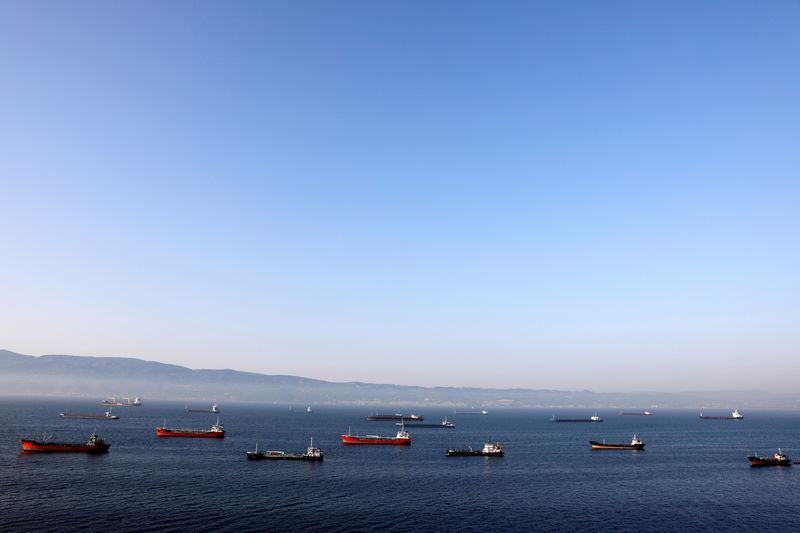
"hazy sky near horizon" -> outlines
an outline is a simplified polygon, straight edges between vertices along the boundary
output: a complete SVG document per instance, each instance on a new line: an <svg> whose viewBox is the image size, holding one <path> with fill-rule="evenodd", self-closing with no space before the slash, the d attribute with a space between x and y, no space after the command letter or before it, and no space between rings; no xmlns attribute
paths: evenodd
<svg viewBox="0 0 800 533"><path fill-rule="evenodd" d="M449 386L518 387L607 391L718 389L796 390L800 354L800 1L424 2L21 2L0 2L0 347L23 353L138 357L197 368L223 368L333 380Z"/></svg>

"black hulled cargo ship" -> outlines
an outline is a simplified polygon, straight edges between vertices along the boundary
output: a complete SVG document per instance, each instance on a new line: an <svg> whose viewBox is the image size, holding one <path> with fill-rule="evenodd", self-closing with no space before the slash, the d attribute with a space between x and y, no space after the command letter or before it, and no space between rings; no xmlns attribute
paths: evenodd
<svg viewBox="0 0 800 533"><path fill-rule="evenodd" d="M504 455L503 448L499 442L493 442L490 440L484 444L483 450L474 450L470 447L467 449L448 449L446 453L447 456L488 456L499 457Z"/></svg>
<svg viewBox="0 0 800 533"><path fill-rule="evenodd" d="M604 439L603 442L595 441L588 441L593 449L603 449L626 450L641 450L645 447L645 443L639 439L635 434L630 444L618 443L606 443Z"/></svg>
<svg viewBox="0 0 800 533"><path fill-rule="evenodd" d="M246 452L248 460L290 460L313 461L323 461L323 453L321 449L313 446L313 438L311 438L310 444L307 448L306 452L301 454L296 454L286 453L283 451L271 450L263 452L259 452L257 443L255 451L250 451Z"/></svg>

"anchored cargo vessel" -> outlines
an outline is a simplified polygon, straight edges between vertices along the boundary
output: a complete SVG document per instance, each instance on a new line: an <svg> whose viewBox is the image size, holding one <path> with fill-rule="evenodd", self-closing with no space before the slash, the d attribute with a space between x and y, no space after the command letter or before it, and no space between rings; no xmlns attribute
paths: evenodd
<svg viewBox="0 0 800 533"><path fill-rule="evenodd" d="M121 407L130 406L141 406L141 399L137 396L132 403L130 397L124 397L121 399L125 401L117 401L116 397L112 397L104 400L102 404L108 406L123 406Z"/></svg>
<svg viewBox="0 0 800 533"><path fill-rule="evenodd" d="M115 420L120 417L111 414L111 409L105 412L105 414L85 414L69 413L67 408L64 413L60 413L59 416L62 418L71 418L90 419L111 420Z"/></svg>
<svg viewBox="0 0 800 533"><path fill-rule="evenodd" d="M699 418L709 420L739 420L743 419L743 416L737 409L732 412L731 416L706 416L701 412Z"/></svg>
<svg viewBox="0 0 800 533"><path fill-rule="evenodd" d="M479 411L454 411L455 416L456 415L488 415L488 411L486 410L483 410Z"/></svg>
<svg viewBox="0 0 800 533"><path fill-rule="evenodd" d="M549 421L551 422L601 422L604 420L596 414L588 418L556 418L554 414Z"/></svg>
<svg viewBox="0 0 800 533"><path fill-rule="evenodd" d="M748 456L748 460L750 460L752 466L791 466L791 461L789 457L783 454L780 448L772 457L760 457L756 455Z"/></svg>
<svg viewBox="0 0 800 533"><path fill-rule="evenodd" d="M342 444L363 444L386 445L411 445L411 439L409 433L405 431L404 427L401 427L400 431L398 431L395 437L375 435L351 435L349 431L347 435L342 435Z"/></svg>
<svg viewBox="0 0 800 533"><path fill-rule="evenodd" d="M185 410L186 412L197 413L211 413L216 414L220 412L220 411L216 403L214 403L211 408L212 409L189 409L187 404Z"/></svg>
<svg viewBox="0 0 800 533"><path fill-rule="evenodd" d="M407 427L424 428L455 428L455 425L451 422L448 421L446 416L441 423L414 423L406 424L403 422L397 422L396 425L401 426Z"/></svg>
<svg viewBox="0 0 800 533"><path fill-rule="evenodd" d="M482 450L474 450L470 447L467 449L448 449L446 453L447 456L503 456L504 454L502 445L498 442L492 442L490 436L490 440L486 442Z"/></svg>
<svg viewBox="0 0 800 533"><path fill-rule="evenodd" d="M644 411L642 412L623 412L619 413L619 416L652 416L652 413L648 411Z"/></svg>
<svg viewBox="0 0 800 533"><path fill-rule="evenodd" d="M606 443L604 439L603 442L593 441L588 441L593 449L611 449L638 450L642 450L646 444L642 441L634 434L633 438L630 444L626 444L622 443L618 444L610 443Z"/></svg>
<svg viewBox="0 0 800 533"><path fill-rule="evenodd" d="M424 420L423 416L417 414L413 414L413 413L408 416L398 413L392 415L388 415L372 414L365 419L368 421L418 421L420 422Z"/></svg>
<svg viewBox="0 0 800 533"><path fill-rule="evenodd" d="M100 438L93 432L87 442L79 443L63 443L47 441L45 437L40 441L25 439L19 439L24 452L73 452L96 453L103 453L108 451L110 445Z"/></svg>
<svg viewBox="0 0 800 533"><path fill-rule="evenodd" d="M255 451L247 451L247 459L256 460L272 459L275 460L292 460L315 461L323 461L323 453L321 449L313 446L313 438L311 438L310 444L307 448L306 453L302 454L289 454L282 451L271 450L259 453L257 443Z"/></svg>
<svg viewBox="0 0 800 533"><path fill-rule="evenodd" d="M156 428L156 433L158 437L194 437L217 438L224 438L225 433L223 425L219 421L219 416L217 422L208 430L203 430L191 428L166 428L166 423L161 427Z"/></svg>

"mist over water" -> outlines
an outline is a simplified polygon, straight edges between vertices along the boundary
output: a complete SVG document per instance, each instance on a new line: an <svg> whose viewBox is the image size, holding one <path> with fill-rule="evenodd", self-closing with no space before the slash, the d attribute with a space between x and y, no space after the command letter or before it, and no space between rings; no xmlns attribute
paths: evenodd
<svg viewBox="0 0 800 533"><path fill-rule="evenodd" d="M455 429L411 428L412 446L343 446L339 436L347 431L392 434L397 430L393 423L365 422L370 409L315 407L310 415L299 405L291 412L288 407L220 403L220 419L227 431L224 440L155 438L157 425L211 427L217 415L184 412L184 402L147 402L139 408L116 408L117 421L61 420L59 412L103 412L99 401L8 399L0 400L0 421L6 429L0 437L0 531L65 531L87 528L123 531L264 531L268 530L359 531L382 529L397 531L577 530L651 531L722 530L730 531L793 530L800 528L800 504L794 496L800 488L797 468L751 468L745 456L752 453L771 454L778 448L800 461L800 413L743 410L743 421L702 421L694 410L657 410L653 417L620 417L617 410L597 410L604 423L549 423L553 409L491 410L488 416L460 416L447 409L414 409L432 423L446 416L457 425ZM52 434L54 440L83 440L94 428L112 444L109 454L21 454L18 439ZM325 452L324 463L247 461L244 452L255 448L302 452L311 437ZM447 447L480 447L490 437L504 444L505 458L445 457ZM644 451L592 451L586 441L628 442L635 432L647 443ZM558 417L587 417L594 411L558 409Z"/></svg>

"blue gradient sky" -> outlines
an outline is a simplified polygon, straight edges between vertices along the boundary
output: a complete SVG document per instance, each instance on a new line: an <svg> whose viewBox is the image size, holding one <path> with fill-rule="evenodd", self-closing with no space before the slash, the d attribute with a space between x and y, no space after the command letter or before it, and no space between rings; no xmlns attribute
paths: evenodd
<svg viewBox="0 0 800 533"><path fill-rule="evenodd" d="M199 368L224 368L330 379L429 385L615 390L760 389L795 390L800 356L800 2L776 1L640 2L2 2L0 12L0 348L37 355L48 353L137 357Z"/></svg>

